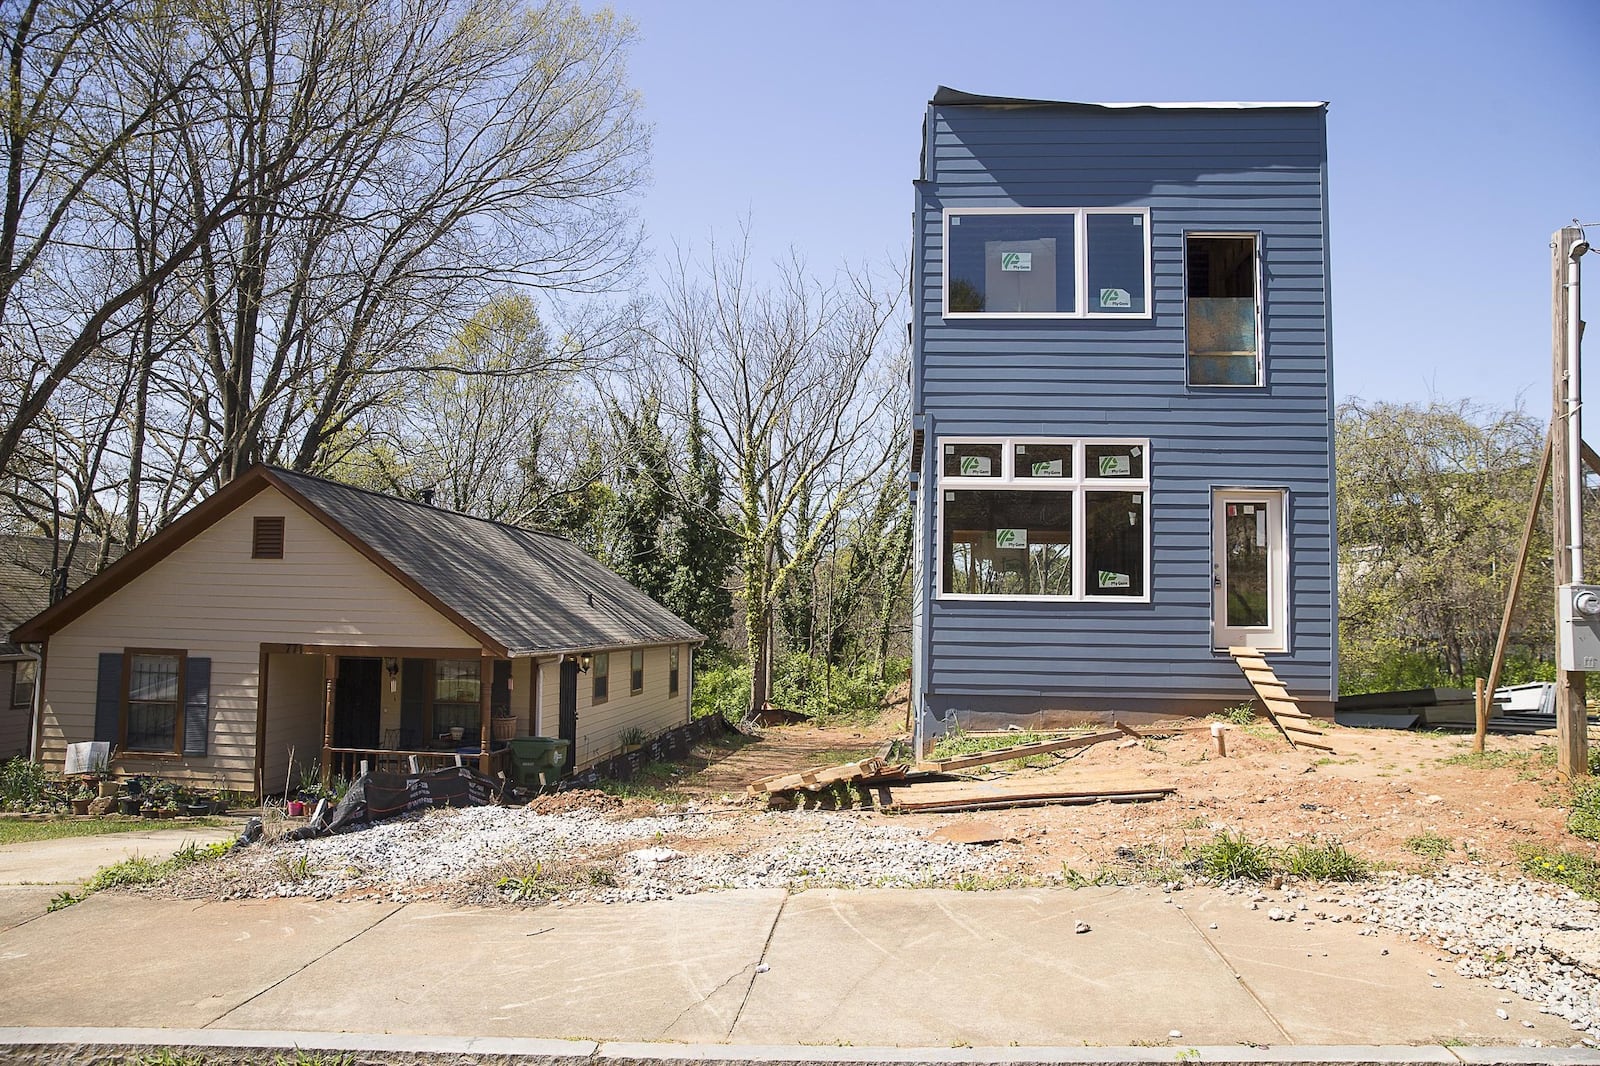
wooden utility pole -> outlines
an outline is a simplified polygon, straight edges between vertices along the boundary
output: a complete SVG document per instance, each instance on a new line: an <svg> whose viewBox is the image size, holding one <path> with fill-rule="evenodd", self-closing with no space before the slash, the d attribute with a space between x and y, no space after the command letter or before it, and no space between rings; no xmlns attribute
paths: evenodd
<svg viewBox="0 0 1600 1066"><path fill-rule="evenodd" d="M1582 580L1582 574L1574 575L1572 548L1574 530L1568 503L1571 493L1582 489L1574 485L1566 457L1577 442L1569 442L1569 399L1581 402L1581 397L1569 397L1572 365L1579 353L1569 350L1568 322L1571 309L1567 278L1571 249L1582 237L1582 230L1574 226L1555 231L1552 238L1552 315L1554 404L1551 435L1554 530L1554 582L1559 600L1561 586ZM1557 765L1562 776L1570 778L1587 773L1586 674L1569 668L1571 663L1558 662L1556 694ZM1558 601L1556 622L1559 648L1560 606Z"/></svg>

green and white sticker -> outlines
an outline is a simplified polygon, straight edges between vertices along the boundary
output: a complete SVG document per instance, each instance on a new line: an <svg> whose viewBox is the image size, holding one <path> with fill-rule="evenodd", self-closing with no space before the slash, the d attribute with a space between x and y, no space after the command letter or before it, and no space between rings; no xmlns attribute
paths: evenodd
<svg viewBox="0 0 1600 1066"><path fill-rule="evenodd" d="M1098 458L1099 477L1129 476L1131 472L1131 461L1129 457L1124 455L1103 455Z"/></svg>
<svg viewBox="0 0 1600 1066"><path fill-rule="evenodd" d="M1032 252L1008 251L1001 253L1000 259L1001 271L1006 272L1031 272Z"/></svg>
<svg viewBox="0 0 1600 1066"><path fill-rule="evenodd" d="M1031 476L1036 477L1063 477L1063 462L1060 458L1055 460L1037 461L1031 463Z"/></svg>
<svg viewBox="0 0 1600 1066"><path fill-rule="evenodd" d="M1131 309L1131 295L1127 290L1116 288L1101 288L1099 292L1099 306L1103 308L1124 309Z"/></svg>
<svg viewBox="0 0 1600 1066"><path fill-rule="evenodd" d="M991 461L989 457L983 456L964 455L960 457L959 470L961 476L989 476L991 472Z"/></svg>
<svg viewBox="0 0 1600 1066"><path fill-rule="evenodd" d="M996 546L1000 548L1027 548L1027 528L1000 528L996 530Z"/></svg>
<svg viewBox="0 0 1600 1066"><path fill-rule="evenodd" d="M1097 583L1099 588L1131 588L1131 583L1130 575L1108 571L1099 570Z"/></svg>

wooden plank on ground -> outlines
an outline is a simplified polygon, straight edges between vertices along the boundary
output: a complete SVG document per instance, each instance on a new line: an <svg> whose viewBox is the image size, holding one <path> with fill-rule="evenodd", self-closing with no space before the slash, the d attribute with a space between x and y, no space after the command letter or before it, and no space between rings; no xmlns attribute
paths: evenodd
<svg viewBox="0 0 1600 1066"><path fill-rule="evenodd" d="M913 787L892 789L889 809L902 812L966 810L1056 804L1074 804L1155 799L1176 791L1173 786L1130 781L1124 783L1097 787L1068 783L1050 787L1039 784L1024 788L999 788L978 783L952 788Z"/></svg>
<svg viewBox="0 0 1600 1066"><path fill-rule="evenodd" d="M992 750L940 761L925 761L916 763L913 768L917 772L941 773L964 768L1020 759L1063 750L1085 747L1124 736L1124 732L1120 729L1075 737Z"/></svg>
<svg viewBox="0 0 1600 1066"><path fill-rule="evenodd" d="M879 758L873 757L855 762L777 775L751 782L747 787L747 795L754 796L769 793L800 790L815 791L834 784L884 776L894 776L905 771L903 767L892 767Z"/></svg>

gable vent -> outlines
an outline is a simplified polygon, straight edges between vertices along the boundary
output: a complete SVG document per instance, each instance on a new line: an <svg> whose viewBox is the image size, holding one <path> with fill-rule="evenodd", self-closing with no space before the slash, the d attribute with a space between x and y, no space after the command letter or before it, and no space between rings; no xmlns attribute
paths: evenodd
<svg viewBox="0 0 1600 1066"><path fill-rule="evenodd" d="M281 515L268 517L256 517L254 521L252 551L252 558L277 559L283 558L284 550L285 520Z"/></svg>

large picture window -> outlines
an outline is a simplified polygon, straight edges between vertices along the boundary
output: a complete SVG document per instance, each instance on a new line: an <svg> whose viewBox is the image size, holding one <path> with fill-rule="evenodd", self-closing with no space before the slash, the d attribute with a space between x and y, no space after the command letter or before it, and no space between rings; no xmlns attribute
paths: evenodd
<svg viewBox="0 0 1600 1066"><path fill-rule="evenodd" d="M1150 317L1150 248L1148 211L1104 208L1050 208L1044 209L974 208L946 210L944 316L1096 318Z"/></svg>
<svg viewBox="0 0 1600 1066"><path fill-rule="evenodd" d="M481 696L481 660L477 659L435 660L434 693L432 728L435 733L442 733L456 727L475 732L481 728L482 713Z"/></svg>
<svg viewBox="0 0 1600 1066"><path fill-rule="evenodd" d="M941 441L939 534L941 546L940 596L949 598L996 597L1090 600L1148 598L1149 550L1148 520L1149 450L1146 440L986 439ZM970 461L976 455L991 459L987 467Z"/></svg>

